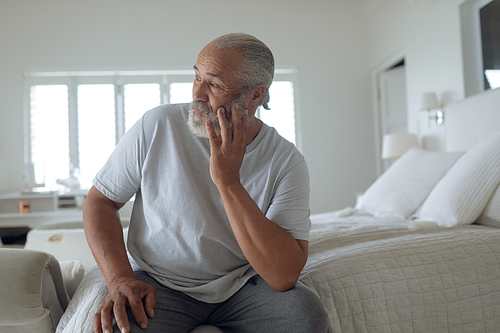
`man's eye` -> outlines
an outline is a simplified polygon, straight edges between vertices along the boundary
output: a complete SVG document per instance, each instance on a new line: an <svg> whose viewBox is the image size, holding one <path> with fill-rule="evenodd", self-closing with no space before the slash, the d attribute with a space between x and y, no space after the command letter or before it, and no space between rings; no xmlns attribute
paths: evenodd
<svg viewBox="0 0 500 333"><path fill-rule="evenodd" d="M220 87L216 84L212 82L211 81L210 85L215 88L216 88Z"/></svg>
<svg viewBox="0 0 500 333"><path fill-rule="evenodd" d="M197 75L195 75L195 80L199 81L202 79Z"/></svg>

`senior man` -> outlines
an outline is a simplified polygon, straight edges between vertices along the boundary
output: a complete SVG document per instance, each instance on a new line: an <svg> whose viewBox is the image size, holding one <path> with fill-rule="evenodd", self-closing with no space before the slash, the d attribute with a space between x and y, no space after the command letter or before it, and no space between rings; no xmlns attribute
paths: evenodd
<svg viewBox="0 0 500 333"><path fill-rule="evenodd" d="M255 116L258 106L268 107L269 91L274 72L274 58L268 47L255 37L245 34L229 34L217 38L201 50L194 66L193 100L192 104L164 105L147 112L122 138L106 164L96 176L84 206L84 225L89 245L109 287L109 293L94 319L94 332L188 332L200 324L212 324L227 332L326 332L326 313L318 297L297 280L307 260L310 224L309 215L309 178L305 160L298 150ZM128 254L125 246L118 211L134 194L136 195L128 235Z"/></svg>

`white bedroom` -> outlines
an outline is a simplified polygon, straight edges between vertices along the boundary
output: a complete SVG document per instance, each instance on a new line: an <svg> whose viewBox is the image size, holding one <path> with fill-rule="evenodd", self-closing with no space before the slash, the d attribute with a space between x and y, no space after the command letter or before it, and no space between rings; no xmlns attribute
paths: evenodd
<svg viewBox="0 0 500 333"><path fill-rule="evenodd" d="M357 0L269 1L188 0L24 1L0 0L0 219L1 257L14 271L0 273L1 281L8 281L9 288L0 287L0 331L51 332L92 332L92 323L83 319L98 309L87 299L102 300L107 286L86 242L82 221L82 207L94 177L122 136L143 113L163 103L190 102L194 68L199 51L214 38L233 31L255 35L272 50L275 62L275 85L271 87L270 111L259 109L258 116L296 146L307 162L310 180L310 209L312 225L309 244L309 259L299 279L319 296L328 313L329 332L440 331L500 331L500 244L500 108L500 93L492 75L500 71L499 34L481 38L481 22L489 17L480 9L490 5L498 12L498 0ZM27 270L43 279L43 271L62 267L52 290L13 283ZM385 150L403 145L401 137L389 148L389 134L404 134L411 142L393 157ZM125 242L133 204L131 200L120 212ZM34 295L34 311L5 300ZM59 299L40 306L40 298L49 293ZM221 332L214 327L202 326L193 332ZM483 57L485 47L493 53L491 62ZM494 22L490 33L500 30ZM53 258L38 251L53 253Z"/></svg>

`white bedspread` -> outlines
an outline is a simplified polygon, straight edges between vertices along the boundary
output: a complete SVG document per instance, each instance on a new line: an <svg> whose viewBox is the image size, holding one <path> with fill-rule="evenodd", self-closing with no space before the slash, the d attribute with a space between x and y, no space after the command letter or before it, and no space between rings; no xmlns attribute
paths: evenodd
<svg viewBox="0 0 500 333"><path fill-rule="evenodd" d="M310 257L300 279L320 296L330 316L330 328L332 332L500 332L500 229L473 225L454 228L435 227L412 231L408 229L408 221L381 220L368 216L354 216L338 218L331 213L314 216L310 245Z"/></svg>
<svg viewBox="0 0 500 333"><path fill-rule="evenodd" d="M329 314L330 332L500 332L500 228L473 226L451 228L433 227L413 231L408 229L408 221L382 220L367 216L336 217L334 212L312 216L313 221L308 262L300 279L319 295ZM107 287L100 271L95 267L87 275L75 294L57 329L58 333L92 332L92 318L107 294Z"/></svg>

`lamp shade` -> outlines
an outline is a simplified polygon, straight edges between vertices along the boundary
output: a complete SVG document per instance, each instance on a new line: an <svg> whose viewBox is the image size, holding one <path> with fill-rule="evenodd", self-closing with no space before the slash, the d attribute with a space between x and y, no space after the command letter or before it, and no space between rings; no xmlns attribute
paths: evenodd
<svg viewBox="0 0 500 333"><path fill-rule="evenodd" d="M384 135L383 140L382 153L381 158L385 160L388 159L396 159L402 155L408 150L413 147L418 147L418 140L417 135L413 134L405 133L395 133L393 134L388 134Z"/></svg>
<svg viewBox="0 0 500 333"><path fill-rule="evenodd" d="M436 93L434 92L429 92L422 94L421 105L421 109L425 110L429 110L433 109L440 108L440 106L438 102Z"/></svg>

